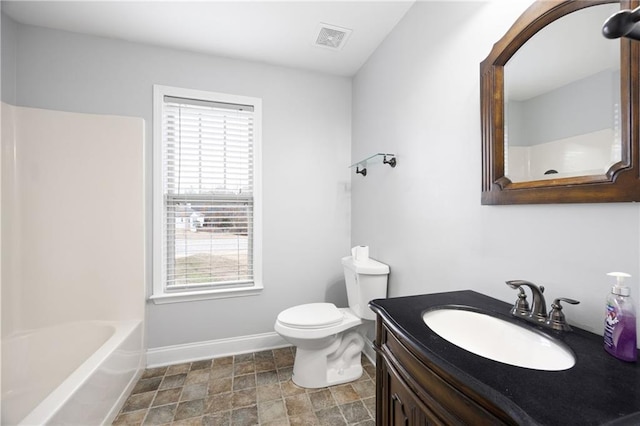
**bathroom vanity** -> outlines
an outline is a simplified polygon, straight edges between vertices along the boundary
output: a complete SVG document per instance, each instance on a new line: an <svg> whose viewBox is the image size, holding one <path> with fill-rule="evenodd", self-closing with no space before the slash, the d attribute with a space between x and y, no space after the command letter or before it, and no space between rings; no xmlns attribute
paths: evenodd
<svg viewBox="0 0 640 426"><path fill-rule="evenodd" d="M369 305L377 315L376 357L377 381L377 425L384 425L601 425L640 425L640 366L636 363L625 363L610 356L603 350L603 337L574 327L573 331L552 331L510 316L512 305L473 291L451 292L375 300ZM422 319L425 312L444 306L469 307L510 322L515 322L538 333L543 333L569 348L575 357L575 365L569 369L558 371L537 370L515 366L485 358L454 345L431 330Z"/></svg>

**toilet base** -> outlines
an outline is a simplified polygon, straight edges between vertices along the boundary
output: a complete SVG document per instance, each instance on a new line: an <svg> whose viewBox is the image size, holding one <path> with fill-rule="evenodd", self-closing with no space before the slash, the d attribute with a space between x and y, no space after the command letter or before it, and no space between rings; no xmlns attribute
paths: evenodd
<svg viewBox="0 0 640 426"><path fill-rule="evenodd" d="M358 331L354 330L336 336L336 340L323 350L308 350L297 347L293 370L292 380L296 385L306 388L320 388L354 381L360 378L363 371L361 363L361 353L364 346L364 339Z"/></svg>

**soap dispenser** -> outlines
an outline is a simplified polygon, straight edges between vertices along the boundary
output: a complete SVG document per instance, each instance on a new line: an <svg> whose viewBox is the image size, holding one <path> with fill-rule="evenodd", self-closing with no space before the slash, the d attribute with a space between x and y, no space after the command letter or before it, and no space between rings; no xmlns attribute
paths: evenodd
<svg viewBox="0 0 640 426"><path fill-rule="evenodd" d="M607 352L615 357L625 361L635 362L637 358L636 325L636 318L635 311L628 286L623 285L624 279L632 276L622 272L611 272L606 275L616 277L616 284L612 286L611 293L607 296L604 335L604 347Z"/></svg>

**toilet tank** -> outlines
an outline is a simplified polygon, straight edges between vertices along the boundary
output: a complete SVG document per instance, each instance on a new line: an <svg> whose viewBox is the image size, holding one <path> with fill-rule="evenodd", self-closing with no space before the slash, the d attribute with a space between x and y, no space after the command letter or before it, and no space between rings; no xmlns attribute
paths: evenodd
<svg viewBox="0 0 640 426"><path fill-rule="evenodd" d="M352 256L342 258L348 299L349 308L360 318L370 320L375 320L375 313L367 306L370 300L387 297L387 286L388 282L389 266L369 258L363 261L354 261Z"/></svg>

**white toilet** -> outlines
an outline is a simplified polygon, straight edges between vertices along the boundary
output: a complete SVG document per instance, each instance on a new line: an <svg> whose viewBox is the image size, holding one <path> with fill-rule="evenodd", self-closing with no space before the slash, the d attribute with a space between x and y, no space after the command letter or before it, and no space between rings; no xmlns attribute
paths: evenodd
<svg viewBox="0 0 640 426"><path fill-rule="evenodd" d="M386 297L389 266L371 259L355 260L350 256L342 259L346 284L349 308L338 308L332 303L315 303L300 305L282 311L278 316L274 328L282 337L296 347L296 355L294 363L292 380L296 385L307 388L320 388L352 381L357 379L362 375L361 352L365 342L361 332L363 320L375 320L375 314L368 308L368 302L374 299Z"/></svg>

